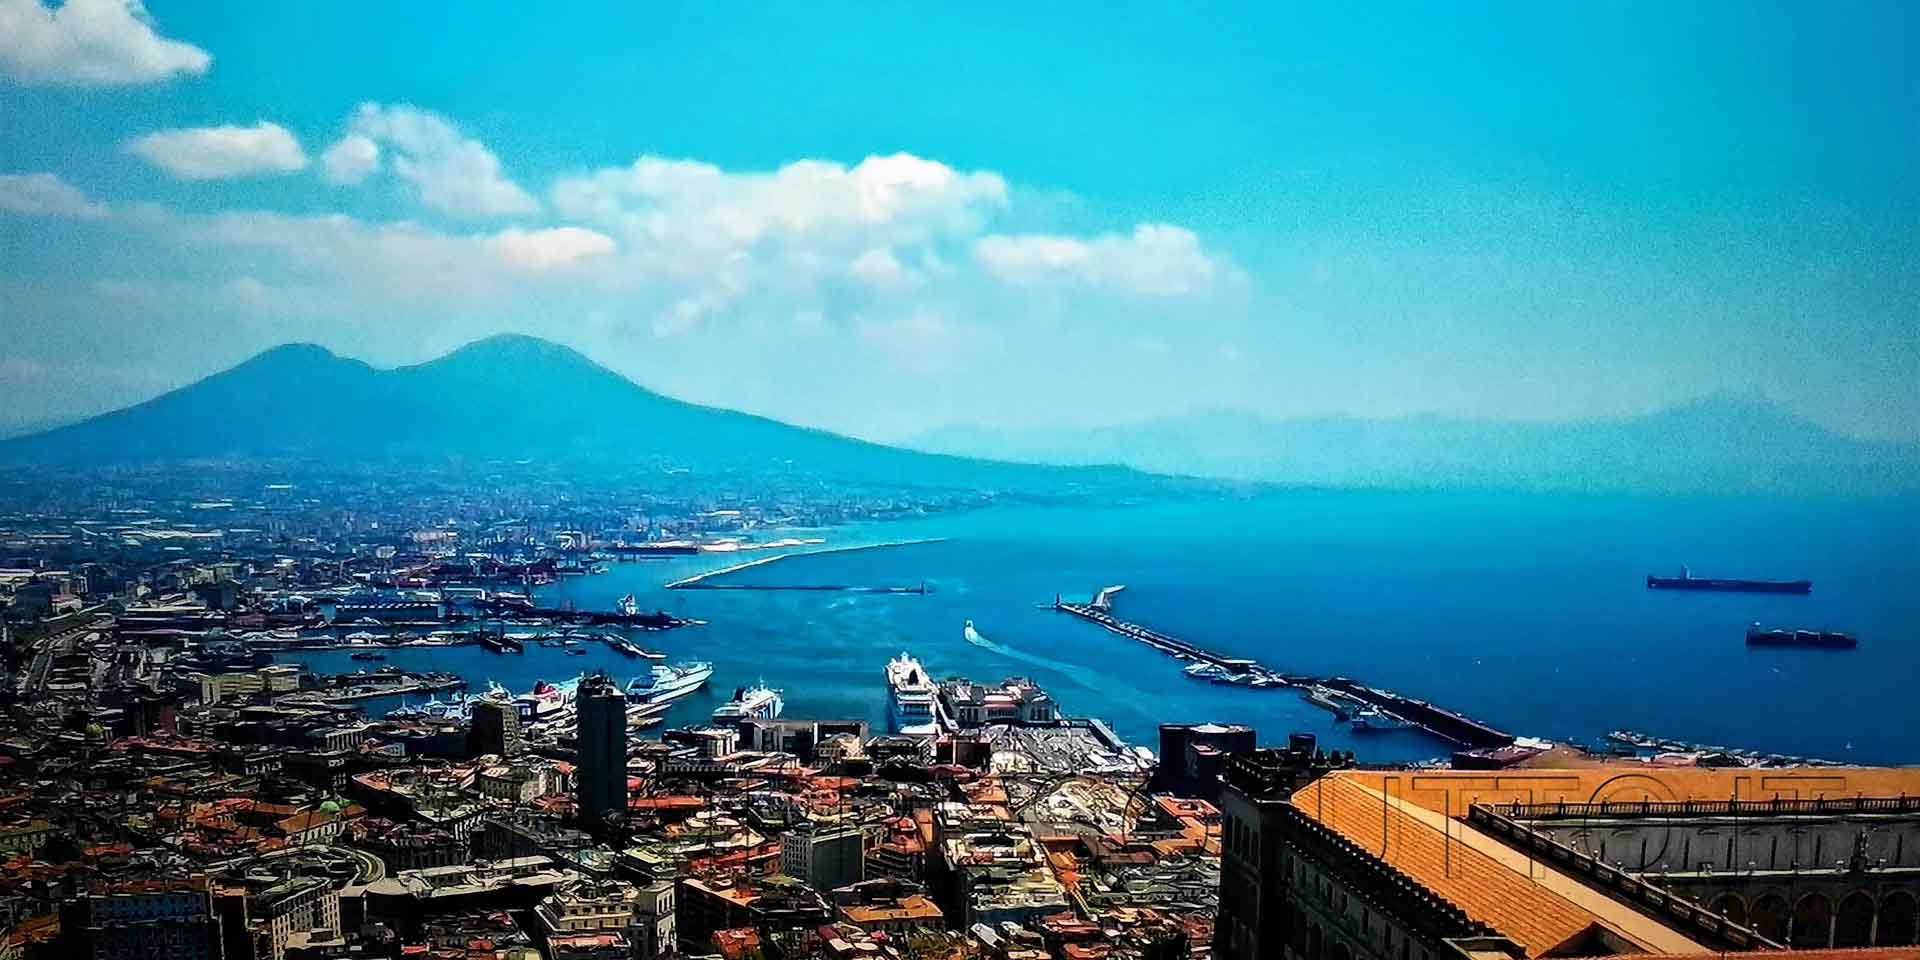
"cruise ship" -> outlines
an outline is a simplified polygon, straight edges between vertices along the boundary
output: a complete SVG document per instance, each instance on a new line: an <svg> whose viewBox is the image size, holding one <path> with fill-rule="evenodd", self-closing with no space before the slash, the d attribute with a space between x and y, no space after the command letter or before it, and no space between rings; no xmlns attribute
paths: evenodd
<svg viewBox="0 0 1920 960"><path fill-rule="evenodd" d="M514 696L513 701L517 714L524 721L539 721L550 720L572 706L578 682L578 678L558 684L550 684L544 681L538 681L530 692Z"/></svg>
<svg viewBox="0 0 1920 960"><path fill-rule="evenodd" d="M941 732L936 701L936 688L918 660L903 652L900 656L888 662L885 673L891 693L889 718L895 732L910 736L933 736Z"/></svg>
<svg viewBox="0 0 1920 960"><path fill-rule="evenodd" d="M718 723L731 723L746 719L778 719L784 707L781 691L766 687L763 681L750 688L737 688L732 698L714 711L711 718Z"/></svg>
<svg viewBox="0 0 1920 960"><path fill-rule="evenodd" d="M645 703L664 703L692 694L707 682L713 671L712 663L701 661L688 661L653 666L650 675L636 678L629 683L626 692L629 700L638 700Z"/></svg>

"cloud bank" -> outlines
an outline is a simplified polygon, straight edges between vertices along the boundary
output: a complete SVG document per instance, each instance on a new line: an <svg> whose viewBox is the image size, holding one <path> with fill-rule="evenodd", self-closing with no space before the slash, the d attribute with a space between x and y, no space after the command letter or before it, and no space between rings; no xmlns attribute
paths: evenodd
<svg viewBox="0 0 1920 960"><path fill-rule="evenodd" d="M139 0L69 0L52 8L37 0L0 0L0 71L21 84L86 87L130 86L207 73L213 57L194 45L160 36Z"/></svg>

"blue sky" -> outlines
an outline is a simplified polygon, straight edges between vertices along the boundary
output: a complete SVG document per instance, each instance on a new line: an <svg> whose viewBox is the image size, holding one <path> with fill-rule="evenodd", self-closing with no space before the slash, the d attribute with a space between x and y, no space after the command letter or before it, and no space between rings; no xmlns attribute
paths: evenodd
<svg viewBox="0 0 1920 960"><path fill-rule="evenodd" d="M568 343L643 383L673 394L888 440L948 422L1024 426L1127 421L1199 408L1240 408L1281 416L1334 414L1566 419L1630 414L1711 392L1764 397L1847 433L1920 440L1920 18L1911 4L1381 4L1364 15L1266 5L915 5L259 4L0 1L0 374L12 422L80 415L143 398L288 340L310 340L378 364L413 363L485 334L519 330Z"/></svg>

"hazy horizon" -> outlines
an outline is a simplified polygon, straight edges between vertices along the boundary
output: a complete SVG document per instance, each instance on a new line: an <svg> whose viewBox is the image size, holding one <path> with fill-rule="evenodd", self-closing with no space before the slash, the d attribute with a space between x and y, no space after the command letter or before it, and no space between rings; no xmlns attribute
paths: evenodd
<svg viewBox="0 0 1920 960"><path fill-rule="evenodd" d="M540 10L484 3L451 20L426 10L258 9L162 2L0 0L0 280L10 401L0 429L77 420L210 376L276 344L305 340L382 367L422 362L490 333L525 333L571 346L644 386L675 397L892 443L955 424L1021 430L1132 423L1221 409L1286 420L1330 416L1560 422L1618 419L1716 395L1763 400L1852 438L1920 441L1920 145L1913 8L1891 3L1820 12L1789 4L1460 9L1392 7L1361 17L1247 6L1194 14L1108 7L957 13L836 7L715 14L699 7Z"/></svg>

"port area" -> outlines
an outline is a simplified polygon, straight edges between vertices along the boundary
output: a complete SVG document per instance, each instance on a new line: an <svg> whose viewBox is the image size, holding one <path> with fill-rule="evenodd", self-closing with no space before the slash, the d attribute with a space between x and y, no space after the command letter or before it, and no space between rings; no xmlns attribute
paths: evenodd
<svg viewBox="0 0 1920 960"><path fill-rule="evenodd" d="M928 591L925 582L915 585L788 584L734 584L713 582L717 579L750 569L787 560L945 542L948 538L935 537L786 553L762 557L685 577L665 584L664 589L675 590L813 591L924 595Z"/></svg>
<svg viewBox="0 0 1920 960"><path fill-rule="evenodd" d="M465 678L449 673L417 673L388 668L352 674L315 675L313 685L279 698L274 702L281 706L306 706L333 708L350 706L364 700L464 689L467 685Z"/></svg>
<svg viewBox="0 0 1920 960"><path fill-rule="evenodd" d="M1614 730L1607 735L1606 740L1641 755L1682 754L1700 758L1701 765L1777 767L1790 766L1844 766L1843 762L1700 743L1651 735L1628 730ZM1713 758L1723 758L1725 762L1717 764L1712 763Z"/></svg>
<svg viewBox="0 0 1920 960"><path fill-rule="evenodd" d="M1377 730L1401 727L1419 730L1464 750L1495 750L1514 745L1518 737L1444 708L1344 677L1319 678L1273 670L1252 660L1227 656L1145 626L1118 619L1111 612L1113 597L1125 587L1113 586L1101 589L1090 603L1075 603L1056 598L1052 609L1083 619L1180 660L1209 665L1237 679L1232 682L1258 689L1290 688L1303 693L1309 702L1329 710L1341 719L1354 718L1359 729L1369 715L1376 718Z"/></svg>

